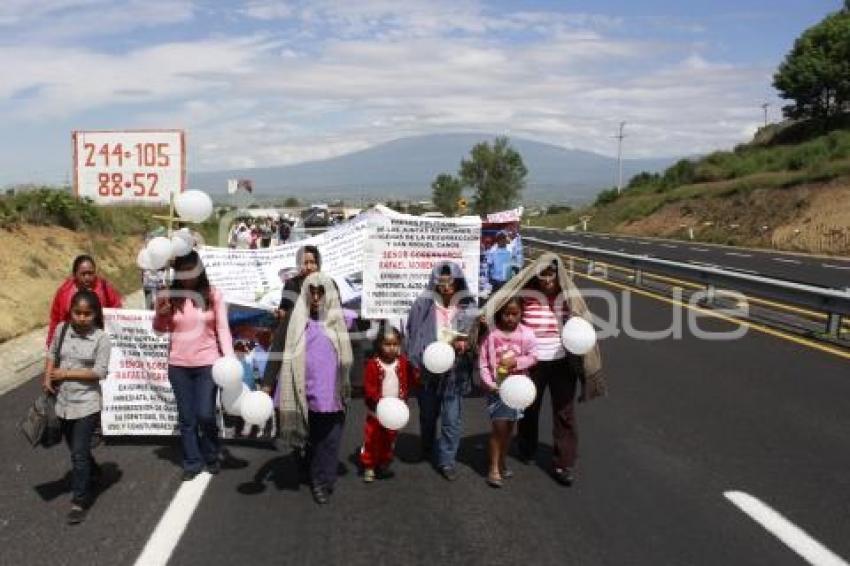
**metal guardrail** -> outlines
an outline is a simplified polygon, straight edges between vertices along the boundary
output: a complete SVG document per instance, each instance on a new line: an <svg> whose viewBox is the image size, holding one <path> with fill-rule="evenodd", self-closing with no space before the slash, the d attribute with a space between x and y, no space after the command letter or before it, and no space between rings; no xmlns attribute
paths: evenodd
<svg viewBox="0 0 850 566"><path fill-rule="evenodd" d="M556 251L566 251L589 262L588 272L593 271L593 262L602 261L623 267L631 268L634 272L634 282L636 286L641 286L644 271L692 281L705 285L710 298L718 287L817 311L827 314L826 333L839 339L843 317L850 317L850 290L840 290L793 282L714 267L704 266L608 250L549 241L527 236L522 242Z"/></svg>

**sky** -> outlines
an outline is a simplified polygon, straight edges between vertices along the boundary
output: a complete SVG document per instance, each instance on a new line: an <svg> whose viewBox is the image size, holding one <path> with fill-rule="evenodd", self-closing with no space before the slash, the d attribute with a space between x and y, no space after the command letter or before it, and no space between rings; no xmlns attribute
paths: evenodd
<svg viewBox="0 0 850 566"><path fill-rule="evenodd" d="M625 120L624 157L663 157L699 154L745 142L763 121L762 103L769 102L770 120L780 120L782 101L771 87L773 72L803 30L841 7L841 0L580 0L520 2L379 0L340 1L220 0L1 0L0 19L0 183L63 183L71 175L71 131L103 129L177 128L186 130L189 172L280 165L327 158L407 136L455 132L505 134L615 156L617 124Z"/></svg>

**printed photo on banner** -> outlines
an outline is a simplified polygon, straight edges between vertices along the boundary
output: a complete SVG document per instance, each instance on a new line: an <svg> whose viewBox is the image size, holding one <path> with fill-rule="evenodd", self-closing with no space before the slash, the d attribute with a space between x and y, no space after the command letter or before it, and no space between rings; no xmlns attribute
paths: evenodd
<svg viewBox="0 0 850 566"><path fill-rule="evenodd" d="M524 208L520 207L512 210L493 213L486 216L482 224L481 234L479 291L482 298L486 298L522 269L524 260L523 247L520 233L521 219Z"/></svg>

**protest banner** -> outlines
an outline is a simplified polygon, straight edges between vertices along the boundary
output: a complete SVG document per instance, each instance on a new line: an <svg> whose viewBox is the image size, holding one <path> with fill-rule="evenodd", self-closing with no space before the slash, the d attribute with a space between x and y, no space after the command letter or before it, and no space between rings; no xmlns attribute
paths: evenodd
<svg viewBox="0 0 850 566"><path fill-rule="evenodd" d="M408 215L396 214L389 216L375 216L370 219L367 231L363 275L362 317L367 318L405 318L415 298L426 288L434 264L442 260L454 261L462 267L471 292L477 295L479 273L481 221L478 217L444 218L426 218Z"/></svg>
<svg viewBox="0 0 850 566"><path fill-rule="evenodd" d="M522 218L524 207L521 206L517 208L488 214L484 219L484 224L496 224L519 223Z"/></svg>
<svg viewBox="0 0 850 566"><path fill-rule="evenodd" d="M322 271L337 279L343 303L360 297L360 275L363 269L363 255L368 215L364 214L313 237L275 247L255 249L238 249L204 246L199 252L211 284L220 289L229 303L249 307L254 303L259 308L273 308L278 305L285 279L297 273L296 258L297 251L305 245L316 245L322 257Z"/></svg>
<svg viewBox="0 0 850 566"><path fill-rule="evenodd" d="M101 382L103 401L101 420L104 435L177 435L178 418L173 394L168 378L168 356L169 336L155 333L152 327L154 312L142 310L104 309L105 328L110 337L112 347L107 378Z"/></svg>
<svg viewBox="0 0 850 566"><path fill-rule="evenodd" d="M185 189L186 168L185 134L178 130L128 130L124 131L76 131L72 133L74 171L73 184L75 194L79 197L86 197L101 205L122 204L168 205L172 192L179 193Z"/></svg>

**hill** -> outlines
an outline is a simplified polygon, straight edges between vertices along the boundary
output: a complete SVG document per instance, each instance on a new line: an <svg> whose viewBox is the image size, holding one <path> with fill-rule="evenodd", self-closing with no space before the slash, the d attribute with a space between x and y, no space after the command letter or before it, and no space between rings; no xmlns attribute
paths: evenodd
<svg viewBox="0 0 850 566"><path fill-rule="evenodd" d="M593 216L588 229L597 231L687 239L691 228L697 240L729 244L821 253L850 254L850 129L836 129L827 133L807 129L803 123L771 125L757 134L753 142L737 146L734 150L717 152L696 160L681 160L661 174L644 174L633 177L624 193L604 191L598 195L594 205L566 214L542 217L537 224L560 227L577 224L581 215Z"/></svg>
<svg viewBox="0 0 850 566"><path fill-rule="evenodd" d="M430 184L440 172L456 173L461 159L467 156L475 143L494 140L494 135L460 133L419 136L398 139L363 150L329 159L286 166L210 172L193 172L189 177L189 186L217 194L223 193L228 178L251 178L254 182L256 197L295 196L310 200L339 198L348 200L398 198L430 198ZM616 172L616 159L585 151L570 149L520 138L511 138L511 144L519 151L529 171L524 198L525 202L558 202L585 203L592 199L599 187L613 185ZM627 159L623 161L624 178L645 170L658 172L675 160L667 159Z"/></svg>

